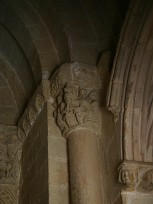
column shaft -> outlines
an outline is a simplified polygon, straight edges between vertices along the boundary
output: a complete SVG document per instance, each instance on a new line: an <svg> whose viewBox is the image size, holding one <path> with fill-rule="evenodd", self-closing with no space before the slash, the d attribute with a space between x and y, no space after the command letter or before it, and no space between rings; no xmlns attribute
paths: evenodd
<svg viewBox="0 0 153 204"><path fill-rule="evenodd" d="M81 129L83 130L77 130L72 132L68 137L68 144L69 158L70 180L71 196L71 200L72 204L102 204L101 180L100 171L99 147L99 140L97 136L93 133L88 130Z"/></svg>

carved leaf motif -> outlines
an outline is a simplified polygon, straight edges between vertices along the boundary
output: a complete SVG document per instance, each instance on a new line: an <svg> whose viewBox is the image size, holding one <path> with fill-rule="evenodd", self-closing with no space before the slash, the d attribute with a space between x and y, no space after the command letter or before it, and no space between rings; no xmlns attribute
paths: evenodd
<svg viewBox="0 0 153 204"><path fill-rule="evenodd" d="M27 134L28 134L31 127L31 126L28 120L26 119L28 118L24 118L23 122L22 123L22 128L27 136Z"/></svg>
<svg viewBox="0 0 153 204"><path fill-rule="evenodd" d="M23 130L19 127L18 130L18 136L19 140L23 143L25 140L26 136Z"/></svg>
<svg viewBox="0 0 153 204"><path fill-rule="evenodd" d="M57 95L57 92L58 94L61 89L63 85L62 82L58 76L57 75L52 79L51 88L51 94L56 95Z"/></svg>
<svg viewBox="0 0 153 204"><path fill-rule="evenodd" d="M98 114L98 95L96 90L89 90L83 89L78 86L72 84L66 83L56 99L56 106L54 103L54 106L56 109L54 113L54 116L56 120L59 127L64 135L66 135L69 131L78 126L82 126L83 125L87 126L89 122L90 123L97 122L98 120L97 116Z"/></svg>
<svg viewBox="0 0 153 204"><path fill-rule="evenodd" d="M27 113L27 119L28 119L30 124L33 125L34 121L35 123L36 118L36 114L37 114L36 110L32 107L30 107Z"/></svg>
<svg viewBox="0 0 153 204"><path fill-rule="evenodd" d="M40 112L41 111L44 104L44 98L42 94L40 93L38 93L35 99L35 105L36 109Z"/></svg>

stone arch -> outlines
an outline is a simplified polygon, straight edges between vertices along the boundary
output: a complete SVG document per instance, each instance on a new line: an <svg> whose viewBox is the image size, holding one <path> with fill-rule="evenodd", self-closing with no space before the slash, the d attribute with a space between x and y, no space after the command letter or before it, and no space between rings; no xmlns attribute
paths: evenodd
<svg viewBox="0 0 153 204"><path fill-rule="evenodd" d="M144 2L144 1L139 0L134 2L130 8L125 22L122 31L113 69L108 95L107 105L110 110L116 115L120 127L119 130L122 139L123 145L123 159L127 160L131 160L145 162L152 162L152 144L148 145L148 141L151 140L151 135L150 131L152 126L151 112L152 102L152 96L151 92L152 84L152 72L153 68L152 61L153 50L152 45L152 39L153 35L152 28L153 6L151 1Z"/></svg>
<svg viewBox="0 0 153 204"><path fill-rule="evenodd" d="M71 1L65 0L65 6L61 2L63 1L44 0L34 1L36 0L8 1L0 0L3 7L0 11L0 21L3 29L16 46L16 52L22 53L24 60L26 63L26 72L30 73L30 76L25 83L23 75L19 76L16 67L2 50L1 74L7 83L13 98L13 104L15 108L15 121L7 123L15 126L20 114L30 98L41 78L48 79L53 72L57 67L65 62L69 62L78 61L89 65L89 70L92 72L101 53L106 50L112 50L115 45L119 30L122 22L119 18L120 15L113 0L108 1L106 0L102 1L98 0L81 1L77 0ZM18 137L22 142L30 135L31 141L35 138L34 123L38 125L37 131L40 131L39 122L43 121L44 129L46 131L41 131L44 136L40 138L47 138L47 127L44 120L46 114L46 96L41 98L41 93L38 93L37 106L33 104L31 108L25 110L23 123L21 123L22 129L20 129L20 121L18 128ZM110 184L114 175L114 170L119 159L118 150L117 148L116 158L113 162L113 167L109 165L105 168L110 170L105 180L104 185L107 184L103 191L105 192L111 186ZM113 131L109 135L113 138L103 145L109 146L106 153L107 157L103 162L107 164L107 160L111 159L112 151L112 146L117 143ZM23 186L24 190L21 189L21 198L23 194L28 201L23 200L23 202L29 203L31 198L32 191L25 196L24 188L27 172L25 171ZM28 148L24 146L28 141L26 140L22 147L23 147L23 158L25 155L28 160L24 160L26 164L31 165L33 154L31 158L26 155L24 150L25 149L31 149L29 143ZM109 203L117 202L114 200L120 200L118 187L118 185L113 197L109 198ZM105 122L104 125L108 122L111 124L109 129L114 128L112 120L111 114L107 116L107 114L104 110L103 115L105 114L107 118L104 117ZM45 82L43 81L39 88L44 89L47 96L50 87L45 88ZM30 91L25 88L28 83L33 87ZM60 147L65 148L66 143L62 141ZM68 194L67 185L66 190L63 194ZM107 195L104 195L103 200L106 200ZM44 171L48 171L48 167L46 166ZM47 146L42 147L47 151ZM109 19L107 24L106 15ZM65 170L67 175L67 164ZM67 161L65 155L65 165ZM54 191L53 200L56 193ZM39 117L38 123L35 123ZM44 158L47 159L47 153ZM13 76L8 74L11 72ZM22 133L26 135L22 137ZM48 184L48 180L44 183ZM58 197L62 197L58 193ZM42 185L37 185L42 188ZM33 173L36 174L35 169ZM110 192L114 190L111 188ZM27 154L30 155L28 150ZM36 158L33 159L37 162ZM36 102L34 97L34 103Z"/></svg>
<svg viewBox="0 0 153 204"><path fill-rule="evenodd" d="M4 28L14 40L18 46L22 51L26 58L30 68L32 71L34 78L34 79L37 84L40 82L41 76L41 69L39 60L37 52L35 47L32 41L32 39L28 31L28 30L22 22L8 2L6 1L1 0L1 6L2 4L1 11L0 20L1 24ZM36 69L35 65L36 67L37 65L37 71Z"/></svg>
<svg viewBox="0 0 153 204"><path fill-rule="evenodd" d="M150 189L152 186L152 176L146 176L146 172L152 172L153 166L153 147L152 126L153 122L152 117L152 95L153 81L152 83L153 65L152 59L153 53L153 29L152 31L153 23L153 2L151 1L135 0L131 5L122 30L120 38L112 72L110 84L108 91L107 104L108 109L113 112L116 121L117 133L120 137L120 141L122 156L122 163L119 169L119 182L123 183L122 194L122 201L124 204L133 203L152 203L153 197Z"/></svg>
<svg viewBox="0 0 153 204"><path fill-rule="evenodd" d="M61 1L49 1L45 0L35 1L30 0L26 1L19 1L15 0L16 4L13 2L11 6L19 15L23 22L27 25L27 19L32 23L29 28L32 35L34 30L43 31L48 33L48 38L46 35L46 40L50 39L52 42L52 49L47 51L52 55L52 61L50 64L53 68L44 67L44 71L48 69L51 74L53 69L62 64L61 63L78 61L87 64L92 65L96 65L101 53L106 50L111 49L116 46L118 35L122 21L123 16L121 10L118 5L118 3L111 0L111 3L105 0L102 2L98 0L93 2L92 0L88 1L83 1L81 2L78 0L71 1L67 0L65 2ZM38 51L42 45L40 41L36 46L39 46ZM41 30L35 25L41 24ZM51 44L49 41L44 41L46 46L46 43ZM127 6L128 0L124 2ZM29 17L29 10L31 16L32 18ZM28 8L26 12L24 7ZM34 41L35 41L35 36L33 37ZM46 61L51 60L50 56L50 58ZM113 13L110 11L113 10ZM106 21L109 20L109 23Z"/></svg>
<svg viewBox="0 0 153 204"><path fill-rule="evenodd" d="M41 76L40 71L38 72L37 68L41 67L43 74L43 78L49 78L50 76L57 67L63 63L77 61L91 65L96 65L101 52L111 49L111 51L116 44L122 20L123 15L117 3L111 0L111 5L106 1L102 2L98 1L94 2L92 0L87 2L86 1L80 2L77 0L70 2L67 0L64 4L59 1L38 1L38 2L29 0L27 1L7 1L1 0L2 5L1 10L0 20L16 39L22 48L36 77L36 83L40 80ZM107 18L109 23L106 22L105 13L109 14ZM3 12L7 9L7 12ZM129 1L127 0L126 5ZM13 21L16 23L11 23ZM110 11L113 10L113 13Z"/></svg>
<svg viewBox="0 0 153 204"><path fill-rule="evenodd" d="M16 33L16 28L14 29L14 33L17 37L26 54L32 63L33 63L32 66L35 72L36 75L38 65L41 69L44 76L44 78L49 78L50 75L56 67L60 64L60 60L58 54L54 41L48 27L46 25L39 13L32 6L28 1L16 1L14 2L8 2L9 5L17 17L19 22L22 23L25 31L28 34L30 42L30 45L25 44L25 40L21 35L21 28L20 30L20 34ZM32 51L35 53L31 53ZM30 53L29 50L28 49L30 49Z"/></svg>
<svg viewBox="0 0 153 204"><path fill-rule="evenodd" d="M1 114L0 119L0 123L3 124L12 125L16 125L21 114L24 106L27 101L27 96L24 87L23 87L20 79L17 75L13 68L4 57L3 59L1 55L0 57L0 76L1 80L0 87L0 95L3 100L1 100L0 107Z"/></svg>
<svg viewBox="0 0 153 204"><path fill-rule="evenodd" d="M22 112L23 108L33 93L35 89L36 84L33 73L26 57L23 51L18 43L11 34L3 25L4 24L0 24L1 39L0 44L0 66L1 80L2 78L0 91L1 93L1 98L2 98L0 107L1 109L1 117L0 122L6 124L12 125L16 125L18 119Z"/></svg>

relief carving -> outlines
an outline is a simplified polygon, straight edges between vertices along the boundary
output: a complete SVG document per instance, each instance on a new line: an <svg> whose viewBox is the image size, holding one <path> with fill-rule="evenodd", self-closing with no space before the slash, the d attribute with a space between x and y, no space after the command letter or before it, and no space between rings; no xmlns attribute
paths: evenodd
<svg viewBox="0 0 153 204"><path fill-rule="evenodd" d="M2 204L4 203L7 204L5 203L10 204L16 204L18 199L17 196L18 196L18 192L17 188L16 188L12 186L8 186L4 185L5 186L0 186L0 202L1 200L0 204L2 201Z"/></svg>
<svg viewBox="0 0 153 204"><path fill-rule="evenodd" d="M35 106L36 110L40 112L42 109L45 101L42 93L41 94L40 90L36 96L35 101Z"/></svg>
<svg viewBox="0 0 153 204"><path fill-rule="evenodd" d="M0 201L3 203L13 203L13 204L17 203L18 189L19 185L20 173L20 169L21 149L22 142L18 139L17 134L17 130L7 130L10 128L6 127L8 128L0 132Z"/></svg>
<svg viewBox="0 0 153 204"><path fill-rule="evenodd" d="M58 91L61 90L61 89L63 85L63 84L59 76L55 75L52 77L51 87L50 85L51 93L54 95L52 96L56 96L56 93L60 92Z"/></svg>
<svg viewBox="0 0 153 204"><path fill-rule="evenodd" d="M28 119L26 118L24 118L22 122L22 128L26 136L27 136L30 130L31 126Z"/></svg>
<svg viewBox="0 0 153 204"><path fill-rule="evenodd" d="M136 185L138 182L138 170L137 166L133 165L124 164L122 165L121 166L119 172L119 182L123 184L124 186L123 185L123 190L131 192L131 191L135 191L136 187Z"/></svg>
<svg viewBox="0 0 153 204"><path fill-rule="evenodd" d="M38 89L34 95L30 103L26 109L26 110L20 120L18 124L18 136L19 140L23 143L28 135L31 129L37 118L44 106L45 102L45 98L43 94L43 88L41 84L38 88Z"/></svg>
<svg viewBox="0 0 153 204"><path fill-rule="evenodd" d="M77 128L87 128L99 134L98 129L99 131L99 96L101 85L100 77L97 71L97 68L93 66L90 66L77 62L71 63L64 64L55 72L50 81L51 96L53 100L53 105L55 109L54 113L54 117L64 137L65 137L72 131Z"/></svg>
<svg viewBox="0 0 153 204"><path fill-rule="evenodd" d="M144 173L142 177L139 185L138 188L140 192L147 193L153 192L153 169L150 170Z"/></svg>
<svg viewBox="0 0 153 204"><path fill-rule="evenodd" d="M68 132L72 130L74 127L83 126L95 125L98 120L97 114L98 106L98 95L97 90L85 89L79 87L79 86L72 84L66 82L60 94L58 95L56 100L54 104L53 104L55 108L54 115L58 125L62 132L64 136L66 136Z"/></svg>
<svg viewBox="0 0 153 204"><path fill-rule="evenodd" d="M123 191L131 192L132 191L144 193L152 193L153 191L153 167L152 163L142 162L128 161L124 161L121 165L119 169L119 182L123 184Z"/></svg>
<svg viewBox="0 0 153 204"><path fill-rule="evenodd" d="M27 118L30 123L30 125L33 125L36 119L36 112L37 112L35 108L31 107L30 107L27 113Z"/></svg>
<svg viewBox="0 0 153 204"><path fill-rule="evenodd" d="M18 135L11 135L3 133L0 133L0 184L16 184L18 181L20 174L20 162L21 148L21 144L18 139L17 136Z"/></svg>
<svg viewBox="0 0 153 204"><path fill-rule="evenodd" d="M22 127L19 127L18 130L18 135L17 135L19 140L23 143L25 141L26 137L24 130L23 131Z"/></svg>
<svg viewBox="0 0 153 204"><path fill-rule="evenodd" d="M0 154L0 181L3 182L7 181L9 178L10 171L12 167L11 163L8 156L6 152L3 152L1 149Z"/></svg>

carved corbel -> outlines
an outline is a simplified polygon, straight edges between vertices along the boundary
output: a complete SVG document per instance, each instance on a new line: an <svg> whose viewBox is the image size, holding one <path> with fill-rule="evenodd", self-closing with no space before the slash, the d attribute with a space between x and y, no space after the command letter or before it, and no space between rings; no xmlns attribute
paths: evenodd
<svg viewBox="0 0 153 204"><path fill-rule="evenodd" d="M123 191L132 192L149 193L149 194L153 192L153 167L152 163L139 162L131 161L124 161L121 165L119 169L119 182L123 184Z"/></svg>
<svg viewBox="0 0 153 204"><path fill-rule="evenodd" d="M119 182L123 184L123 190L131 192L131 191L135 191L136 190L136 186L138 182L138 167L137 165L133 163L134 164L130 164L125 162L120 166L119 171Z"/></svg>

